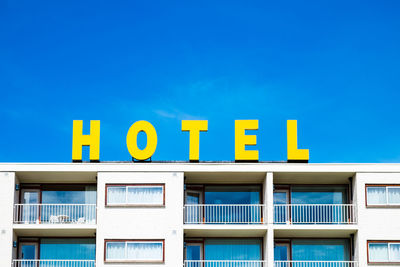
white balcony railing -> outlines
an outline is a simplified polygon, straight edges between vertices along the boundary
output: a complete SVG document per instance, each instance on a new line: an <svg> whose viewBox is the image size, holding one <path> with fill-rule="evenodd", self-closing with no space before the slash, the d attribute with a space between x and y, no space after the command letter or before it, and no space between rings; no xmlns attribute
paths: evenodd
<svg viewBox="0 0 400 267"><path fill-rule="evenodd" d="M274 263L274 267L358 267L358 262L354 261L275 261Z"/></svg>
<svg viewBox="0 0 400 267"><path fill-rule="evenodd" d="M23 224L96 224L96 204L14 204L14 223Z"/></svg>
<svg viewBox="0 0 400 267"><path fill-rule="evenodd" d="M183 263L185 267L264 267L268 266L266 261L248 260L187 260Z"/></svg>
<svg viewBox="0 0 400 267"><path fill-rule="evenodd" d="M266 222L265 218L266 214L265 210L265 206L261 204L186 204L184 208L184 222L187 224L262 224Z"/></svg>
<svg viewBox="0 0 400 267"><path fill-rule="evenodd" d="M274 204L274 223L277 224L353 224L357 223L356 209L356 205L352 204Z"/></svg>
<svg viewBox="0 0 400 267"><path fill-rule="evenodd" d="M12 267L95 267L95 260L13 260L13 264Z"/></svg>

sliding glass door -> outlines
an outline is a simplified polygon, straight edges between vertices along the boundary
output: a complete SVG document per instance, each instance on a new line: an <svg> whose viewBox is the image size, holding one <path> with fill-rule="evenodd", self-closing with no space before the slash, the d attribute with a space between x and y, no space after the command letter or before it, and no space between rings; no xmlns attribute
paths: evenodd
<svg viewBox="0 0 400 267"><path fill-rule="evenodd" d="M290 219L290 208L286 205L289 204L289 193L290 193L288 189L280 189L274 191L274 197L273 201L274 205L274 223L275 223L279 224L288 222Z"/></svg>
<svg viewBox="0 0 400 267"><path fill-rule="evenodd" d="M253 223L262 221L263 213L262 215L263 210L259 205L261 202L261 193L262 191L261 186L257 185L212 185L208 186L205 186L205 203L206 205L204 210L205 220L206 223Z"/></svg>
<svg viewBox="0 0 400 267"><path fill-rule="evenodd" d="M22 222L26 223L37 222L40 220L40 211L39 207L40 199L40 190L38 189L24 189L21 191L22 197L22 204L24 204L22 210L22 214L19 214L19 216L22 215Z"/></svg>
<svg viewBox="0 0 400 267"><path fill-rule="evenodd" d="M347 262L351 260L350 247L350 239L286 239L284 240L276 240L274 247L274 259L276 267L346 267L351 266Z"/></svg>
<svg viewBox="0 0 400 267"><path fill-rule="evenodd" d="M199 223L203 223L203 217L204 207L199 204L203 203L202 197L203 195L203 191L201 190L186 190L185 195L185 202L186 206L185 213L185 222L195 223L195 224Z"/></svg>
<svg viewBox="0 0 400 267"><path fill-rule="evenodd" d="M281 223L304 224L312 223L315 224L323 224L348 223L354 221L354 216L352 208L349 204L348 191L348 186L346 185L288 185L276 185L277 189L274 190L274 223L281 224Z"/></svg>
<svg viewBox="0 0 400 267"><path fill-rule="evenodd" d="M262 238L207 238L199 240L186 240L185 244L185 256L186 266L191 267L260 267L265 266L262 262L263 257L262 254L262 245L263 243Z"/></svg>
<svg viewBox="0 0 400 267"><path fill-rule="evenodd" d="M342 186L292 186L291 191L291 202L293 205L291 211L292 223L337 223L346 222L350 215L346 207L341 204L348 204L348 190L347 186Z"/></svg>

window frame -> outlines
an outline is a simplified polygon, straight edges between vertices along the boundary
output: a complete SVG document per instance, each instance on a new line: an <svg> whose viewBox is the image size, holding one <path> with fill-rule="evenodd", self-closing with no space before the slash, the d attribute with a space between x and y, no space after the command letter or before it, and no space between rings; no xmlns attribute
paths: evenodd
<svg viewBox="0 0 400 267"><path fill-rule="evenodd" d="M104 263L165 263L165 239L105 239L104 242ZM151 243L161 243L162 245L162 260L142 260L122 259L115 259L107 260L107 244L108 242L112 243L113 242L124 242L125 244L125 249L126 251L127 243L136 243L134 242L141 243L146 243L144 242Z"/></svg>
<svg viewBox="0 0 400 267"><path fill-rule="evenodd" d="M395 264L400 264L400 261L391 261L390 258L390 244L400 244L400 240L368 240L367 243L367 263L370 264L386 264L390 265ZM388 261L370 261L369 252L369 245L372 244L386 244L388 249L388 257L389 257Z"/></svg>
<svg viewBox="0 0 400 267"><path fill-rule="evenodd" d="M145 183L147 184L141 183L137 183L133 184L106 184L105 187L105 206L108 207L165 207L165 183ZM127 197L128 187L161 187L163 191L163 199L162 204L140 204L128 203L127 201L124 203L108 203L108 188L110 188L111 187L125 187L126 190L125 195L125 200Z"/></svg>
<svg viewBox="0 0 400 267"><path fill-rule="evenodd" d="M365 184L365 203L366 207L371 208L400 208L400 203L390 204L388 200L389 200L388 197L389 197L388 190L390 188L400 188L400 184ZM383 187L385 188L386 196L386 203L382 204L368 204L368 188L370 187Z"/></svg>

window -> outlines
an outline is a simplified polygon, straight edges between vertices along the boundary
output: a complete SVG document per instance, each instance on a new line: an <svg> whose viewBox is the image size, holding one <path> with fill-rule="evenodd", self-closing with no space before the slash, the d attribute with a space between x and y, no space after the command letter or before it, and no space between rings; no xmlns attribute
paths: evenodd
<svg viewBox="0 0 400 267"><path fill-rule="evenodd" d="M368 262L381 263L385 262L392 263L400 263L400 241L368 241Z"/></svg>
<svg viewBox="0 0 400 267"><path fill-rule="evenodd" d="M111 206L127 205L138 206L165 206L165 184L133 184L131 185L106 185L106 205Z"/></svg>
<svg viewBox="0 0 400 267"><path fill-rule="evenodd" d="M118 261L131 262L164 262L164 240L105 240L105 261L108 262Z"/></svg>
<svg viewBox="0 0 400 267"><path fill-rule="evenodd" d="M400 205L400 185L366 185L366 194L367 206L381 206Z"/></svg>

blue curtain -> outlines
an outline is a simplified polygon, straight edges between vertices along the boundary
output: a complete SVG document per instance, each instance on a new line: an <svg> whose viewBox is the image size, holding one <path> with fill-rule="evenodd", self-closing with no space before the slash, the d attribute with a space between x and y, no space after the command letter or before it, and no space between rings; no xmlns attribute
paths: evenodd
<svg viewBox="0 0 400 267"><path fill-rule="evenodd" d="M292 260L297 261L346 261L350 260L350 254L349 239L320 239L316 240L310 239L311 240L301 239L296 240L292 240Z"/></svg>
<svg viewBox="0 0 400 267"><path fill-rule="evenodd" d="M96 249L95 239L89 238L69 238L65 239L53 238L42 238L40 245L40 259L62 259L89 260L95 260L95 247Z"/></svg>
<svg viewBox="0 0 400 267"><path fill-rule="evenodd" d="M262 251L262 239L206 239L205 244L205 260L262 260L261 250Z"/></svg>

